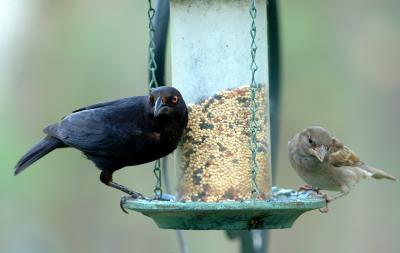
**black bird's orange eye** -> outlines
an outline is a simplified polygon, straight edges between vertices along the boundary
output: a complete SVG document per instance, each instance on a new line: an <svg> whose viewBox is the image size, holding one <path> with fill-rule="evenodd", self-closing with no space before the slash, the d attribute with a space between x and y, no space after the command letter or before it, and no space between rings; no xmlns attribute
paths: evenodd
<svg viewBox="0 0 400 253"><path fill-rule="evenodd" d="M171 100L173 104L177 104L179 100L178 96L173 96Z"/></svg>

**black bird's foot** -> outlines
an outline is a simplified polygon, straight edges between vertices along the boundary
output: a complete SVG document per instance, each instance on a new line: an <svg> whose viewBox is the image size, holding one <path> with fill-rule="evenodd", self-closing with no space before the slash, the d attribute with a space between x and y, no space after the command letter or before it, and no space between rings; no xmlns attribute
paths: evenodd
<svg viewBox="0 0 400 253"><path fill-rule="evenodd" d="M136 192L132 191L129 197L132 199L146 199L148 198L144 197L144 195L138 192Z"/></svg>
<svg viewBox="0 0 400 253"><path fill-rule="evenodd" d="M136 194L133 194L129 196L123 196L120 200L120 207L123 212L127 214L128 214L128 210L127 212L125 208L124 209L124 204L125 204L127 200L132 199L147 199L147 198L143 196L143 195L139 193L134 193Z"/></svg>
<svg viewBox="0 0 400 253"><path fill-rule="evenodd" d="M128 213L124 207L123 205L125 204L128 199L130 199L130 196L123 196L120 200L120 207L123 212L127 214L128 214Z"/></svg>
<svg viewBox="0 0 400 253"><path fill-rule="evenodd" d="M170 194L162 194L160 195L155 195L152 199L152 200L167 201L176 201L176 197L174 195Z"/></svg>

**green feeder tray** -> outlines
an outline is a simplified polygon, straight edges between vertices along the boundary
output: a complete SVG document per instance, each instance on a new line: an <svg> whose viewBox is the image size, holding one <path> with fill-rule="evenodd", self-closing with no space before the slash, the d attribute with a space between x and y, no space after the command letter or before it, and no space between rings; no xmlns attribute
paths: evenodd
<svg viewBox="0 0 400 253"><path fill-rule="evenodd" d="M277 229L290 228L298 217L304 212L325 207L325 199L316 195L313 191L298 192L291 190L274 187L272 190L273 196L270 200L262 201L255 200L243 201L203 202L182 202L168 201L129 199L123 203L123 208L139 212L153 219L159 228L168 229L195 230L238 230L261 229Z"/></svg>

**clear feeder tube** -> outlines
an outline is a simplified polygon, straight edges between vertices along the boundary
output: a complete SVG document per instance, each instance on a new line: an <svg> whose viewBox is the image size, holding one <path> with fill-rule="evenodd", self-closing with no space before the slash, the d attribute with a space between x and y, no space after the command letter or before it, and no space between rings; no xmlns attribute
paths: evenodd
<svg viewBox="0 0 400 253"><path fill-rule="evenodd" d="M248 200L252 198L250 134L249 129L251 92L250 87L250 26L249 5L248 1L220 0L201 1L193 0L171 0L171 31L172 85L179 89L189 107L189 124L177 154L178 183L177 188L179 199L183 201L203 201L208 202ZM258 108L256 116L258 125L257 140L258 148L256 157L259 169L256 181L260 192L259 199L269 199L271 191L270 142L268 91L268 77L266 15L265 1L258 1L257 36L258 49L256 61L259 69L255 78L259 84L256 97Z"/></svg>

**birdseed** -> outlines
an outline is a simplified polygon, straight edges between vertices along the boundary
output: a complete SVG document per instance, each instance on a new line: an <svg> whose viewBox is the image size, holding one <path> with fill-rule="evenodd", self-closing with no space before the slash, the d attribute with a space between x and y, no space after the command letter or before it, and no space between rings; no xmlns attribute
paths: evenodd
<svg viewBox="0 0 400 253"><path fill-rule="evenodd" d="M251 91L249 86L242 86L237 88L219 92L213 96L202 100L198 103L189 105L189 122L181 144L182 169L178 187L179 200L184 201L197 201L214 202L231 200L236 201L251 199L251 159L249 126L250 112L250 95ZM269 134L269 116L266 90L264 85L260 85L256 96L259 107L256 115L259 128L257 135L258 150L256 158L259 165L259 170L257 178L257 182L260 192L260 199L269 199L271 188Z"/></svg>

